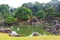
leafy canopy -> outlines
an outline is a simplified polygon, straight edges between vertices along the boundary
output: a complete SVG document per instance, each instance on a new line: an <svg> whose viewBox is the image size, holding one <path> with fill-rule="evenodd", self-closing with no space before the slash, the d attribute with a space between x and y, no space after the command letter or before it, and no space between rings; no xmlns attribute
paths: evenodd
<svg viewBox="0 0 60 40"><path fill-rule="evenodd" d="M17 8L17 11L15 13L15 17L17 17L19 19L24 19L22 20L26 19L26 20L30 18L32 15L32 11L29 9L25 7L21 7Z"/></svg>

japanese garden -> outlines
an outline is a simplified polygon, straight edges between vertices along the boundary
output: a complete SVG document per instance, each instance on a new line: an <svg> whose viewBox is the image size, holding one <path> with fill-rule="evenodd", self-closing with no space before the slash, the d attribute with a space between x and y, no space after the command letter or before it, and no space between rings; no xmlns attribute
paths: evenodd
<svg viewBox="0 0 60 40"><path fill-rule="evenodd" d="M60 1L58 0L51 0L50 2L46 3L41 3L37 1L33 3L33 2L24 3L20 6L16 8L12 7L7 4L1 4L0 7L0 33L3 33L4 35L7 34L8 34L9 37L12 37L10 36L15 37L24 37L29 36L27 37L36 36L45 36L43 35L48 36L49 35L60 36ZM5 33L6 34L4 34L4 33ZM12 38L12 40L13 40L13 39Z"/></svg>

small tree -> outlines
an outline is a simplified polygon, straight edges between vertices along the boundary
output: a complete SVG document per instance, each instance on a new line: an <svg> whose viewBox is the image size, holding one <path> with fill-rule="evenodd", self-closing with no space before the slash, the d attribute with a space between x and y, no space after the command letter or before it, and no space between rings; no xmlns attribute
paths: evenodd
<svg viewBox="0 0 60 40"><path fill-rule="evenodd" d="M18 19L24 20L28 20L32 15L32 11L29 9L25 7L21 7L17 8L17 11L15 13L15 17Z"/></svg>

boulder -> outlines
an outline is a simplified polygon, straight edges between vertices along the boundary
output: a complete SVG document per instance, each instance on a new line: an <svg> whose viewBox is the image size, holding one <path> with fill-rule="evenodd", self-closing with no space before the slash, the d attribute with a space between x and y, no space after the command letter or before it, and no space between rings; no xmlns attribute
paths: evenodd
<svg viewBox="0 0 60 40"><path fill-rule="evenodd" d="M2 27L0 27L0 32L4 33L4 30L6 30Z"/></svg>
<svg viewBox="0 0 60 40"><path fill-rule="evenodd" d="M60 30L60 24L56 24L56 30Z"/></svg>
<svg viewBox="0 0 60 40"><path fill-rule="evenodd" d="M12 29L11 31L11 28L6 28L0 27L0 32L5 33L11 33Z"/></svg>
<svg viewBox="0 0 60 40"><path fill-rule="evenodd" d="M37 32L33 32L33 36L39 36L39 33Z"/></svg>
<svg viewBox="0 0 60 40"><path fill-rule="evenodd" d="M3 31L5 31L5 33L11 33L13 31L9 28L7 28Z"/></svg>

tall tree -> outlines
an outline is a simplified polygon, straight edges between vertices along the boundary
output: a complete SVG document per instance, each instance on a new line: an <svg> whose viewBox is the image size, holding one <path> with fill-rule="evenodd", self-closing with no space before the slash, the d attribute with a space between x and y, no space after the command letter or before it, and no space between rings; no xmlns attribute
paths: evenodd
<svg viewBox="0 0 60 40"><path fill-rule="evenodd" d="M36 1L35 3L30 3L32 2L26 3L25 3L21 6L26 7L32 10L34 16L35 14L38 10L42 9L42 3L40 6L40 3Z"/></svg>
<svg viewBox="0 0 60 40"><path fill-rule="evenodd" d="M4 14L8 14L9 12L9 6L7 4L4 4L0 5L0 11L4 17Z"/></svg>

